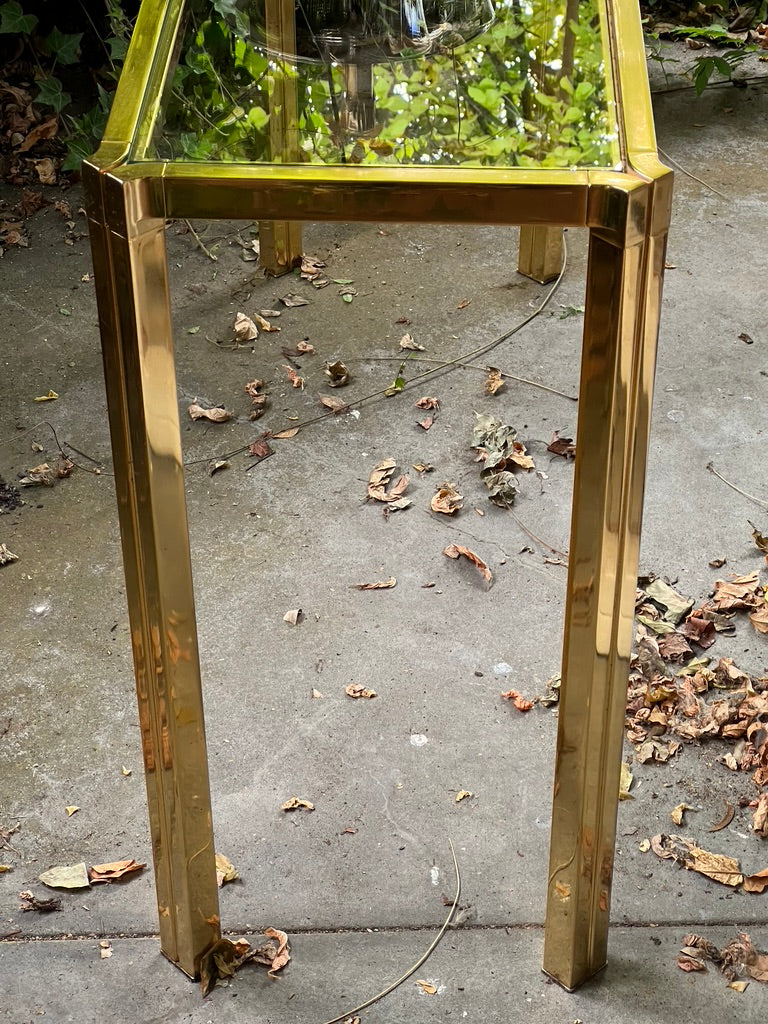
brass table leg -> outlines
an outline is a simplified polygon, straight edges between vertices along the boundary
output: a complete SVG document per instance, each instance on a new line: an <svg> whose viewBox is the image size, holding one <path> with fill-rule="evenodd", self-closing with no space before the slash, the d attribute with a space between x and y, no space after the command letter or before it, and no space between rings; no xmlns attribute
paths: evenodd
<svg viewBox="0 0 768 1024"><path fill-rule="evenodd" d="M563 679L559 712L543 970L568 989L576 988L605 965L606 959L622 744L659 310L672 175L653 186L643 185L629 192L607 189L602 196L604 222L618 225L613 230L592 228L590 240L563 659Z"/></svg>
<svg viewBox="0 0 768 1024"><path fill-rule="evenodd" d="M297 86L291 75L291 67L281 70L278 61L270 77L269 96L269 132L273 162L298 162L297 121L298 117ZM289 272L302 254L302 227L299 221L259 221L260 254L259 265L270 276L279 276ZM293 54L296 50L295 9L294 0L265 0L265 23L270 51L276 53Z"/></svg>
<svg viewBox="0 0 768 1024"><path fill-rule="evenodd" d="M201 954L220 934L207 758L185 499L165 250L164 220L147 216L149 184L141 181L123 184L84 165L111 434L148 801L162 952L188 975L197 976Z"/></svg>
<svg viewBox="0 0 768 1024"><path fill-rule="evenodd" d="M518 272L541 283L546 283L557 277L562 268L563 254L562 229L558 227L526 225L520 228L518 263Z"/></svg>

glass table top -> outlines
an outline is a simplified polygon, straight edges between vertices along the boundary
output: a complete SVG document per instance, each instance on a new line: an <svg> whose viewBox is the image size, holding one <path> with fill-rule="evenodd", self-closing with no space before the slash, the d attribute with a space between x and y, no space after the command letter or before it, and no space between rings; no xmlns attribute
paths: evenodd
<svg viewBox="0 0 768 1024"><path fill-rule="evenodd" d="M576 168L620 167L617 121L610 80L602 3L597 0L224 0L186 0L175 62L170 63L156 100L147 102L129 160L197 163Z"/></svg>

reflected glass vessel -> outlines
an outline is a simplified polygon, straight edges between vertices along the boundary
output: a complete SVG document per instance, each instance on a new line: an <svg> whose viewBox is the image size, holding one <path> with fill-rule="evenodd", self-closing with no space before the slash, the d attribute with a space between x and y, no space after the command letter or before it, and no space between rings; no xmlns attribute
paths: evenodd
<svg viewBox="0 0 768 1024"><path fill-rule="evenodd" d="M178 64L162 102L147 113L150 123L139 159L288 163L591 167L616 167L619 161L613 100L606 86L602 25L596 0L556 0L534 4L519 0L196 0L189 4Z"/></svg>

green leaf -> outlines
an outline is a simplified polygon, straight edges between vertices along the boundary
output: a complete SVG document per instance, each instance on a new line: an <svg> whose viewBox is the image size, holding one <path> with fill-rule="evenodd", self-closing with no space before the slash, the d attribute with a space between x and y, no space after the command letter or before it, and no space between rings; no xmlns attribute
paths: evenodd
<svg viewBox="0 0 768 1024"><path fill-rule="evenodd" d="M0 34L13 34L30 35L38 23L37 17L33 15L25 15L19 3L14 0L10 0L0 7Z"/></svg>
<svg viewBox="0 0 768 1024"><path fill-rule="evenodd" d="M71 96L63 90L62 84L60 80L53 75L43 79L38 82L39 90L35 99L37 103L53 107L57 113L60 113L64 107L68 106L71 101Z"/></svg>
<svg viewBox="0 0 768 1024"><path fill-rule="evenodd" d="M71 65L78 61L80 54L80 44L83 33L66 34L61 32L55 26L45 40L46 47L58 64Z"/></svg>
<svg viewBox="0 0 768 1024"><path fill-rule="evenodd" d="M354 297L352 294L346 293L342 295L343 302L350 303L352 302Z"/></svg>

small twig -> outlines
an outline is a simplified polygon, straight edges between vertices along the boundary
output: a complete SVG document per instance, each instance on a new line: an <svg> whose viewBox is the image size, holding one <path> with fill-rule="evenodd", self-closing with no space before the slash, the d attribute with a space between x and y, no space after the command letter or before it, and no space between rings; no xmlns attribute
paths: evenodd
<svg viewBox="0 0 768 1024"><path fill-rule="evenodd" d="M448 841L453 859L456 877L456 891L452 905L440 930L426 951L416 963L402 976L378 994L357 1006L325 1022L325 1024L338 1024L378 1001L396 989L421 967L437 946L448 927L458 904L461 893L461 880L459 868L453 844L450 838Z"/></svg>
<svg viewBox="0 0 768 1024"><path fill-rule="evenodd" d="M527 528L513 511L509 510L511 516L528 537L554 554L566 560L565 564L567 565L568 555L564 552L551 546L544 541Z"/></svg>
<svg viewBox="0 0 768 1024"><path fill-rule="evenodd" d="M214 262L218 261L218 257L206 246L197 232L191 223L188 219L184 219L184 222L195 239L201 250Z"/></svg>
<svg viewBox="0 0 768 1024"><path fill-rule="evenodd" d="M768 501L761 499L749 494L728 480L715 469L712 462L709 462L706 467L710 472L732 489L754 503L761 507L764 511L768 510Z"/></svg>
<svg viewBox="0 0 768 1024"><path fill-rule="evenodd" d="M730 198L688 170L668 154L659 148L658 151L662 158L672 163L684 174L699 183L712 192L725 199Z"/></svg>

